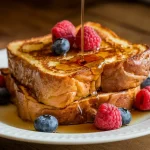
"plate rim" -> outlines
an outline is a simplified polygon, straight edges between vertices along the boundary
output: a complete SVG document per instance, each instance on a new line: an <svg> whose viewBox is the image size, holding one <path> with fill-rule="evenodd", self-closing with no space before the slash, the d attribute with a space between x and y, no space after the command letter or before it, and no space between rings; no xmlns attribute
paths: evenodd
<svg viewBox="0 0 150 150"><path fill-rule="evenodd" d="M10 126L4 123L0 122L0 137L12 140L27 142L32 143L48 144L67 145L74 145L91 144L95 144L112 142L125 140L139 137L144 136L150 134L150 125L149 127L150 121L150 115L149 118L146 120L134 125L128 126L115 130L98 132L88 133L47 133L31 131ZM0 51L4 51L7 49L0 49ZM7 58L6 56L6 60L7 62Z"/></svg>
<svg viewBox="0 0 150 150"><path fill-rule="evenodd" d="M69 133L48 133L31 131L10 126L4 123L0 122L0 137L12 140L27 142L32 143L48 144L67 145L76 145L91 144L95 144L104 143L113 142L131 139L143 136L150 134L150 125L149 127L150 121L150 117L149 119L140 123L134 125L128 126L115 130L98 132L88 133L73 133L75 134Z"/></svg>

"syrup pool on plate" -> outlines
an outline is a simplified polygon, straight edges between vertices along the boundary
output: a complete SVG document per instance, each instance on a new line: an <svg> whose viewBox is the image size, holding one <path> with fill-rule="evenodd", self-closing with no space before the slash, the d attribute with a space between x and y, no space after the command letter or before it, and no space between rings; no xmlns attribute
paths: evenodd
<svg viewBox="0 0 150 150"><path fill-rule="evenodd" d="M22 120L18 117L17 110L16 106L12 104L10 104L6 106L0 106L0 122L8 125L11 126L22 129L29 130L35 130L32 122L26 122ZM80 125L60 125L57 130L56 132L61 133L85 133L100 132L100 130L97 130L94 126L93 124L82 124ZM137 111L133 110L132 112L131 110L132 116L132 120L130 124L128 125L132 125L137 124L146 120L150 118L150 111L148 112Z"/></svg>

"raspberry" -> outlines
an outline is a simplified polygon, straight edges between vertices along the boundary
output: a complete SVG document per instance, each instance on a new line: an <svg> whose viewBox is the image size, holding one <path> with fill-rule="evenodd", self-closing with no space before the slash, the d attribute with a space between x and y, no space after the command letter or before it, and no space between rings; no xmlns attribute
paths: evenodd
<svg viewBox="0 0 150 150"><path fill-rule="evenodd" d="M146 86L146 87L143 88L146 89L150 92L150 86Z"/></svg>
<svg viewBox="0 0 150 150"><path fill-rule="evenodd" d="M70 43L71 47L74 43L76 31L75 27L70 21L64 20L60 22L59 22L52 28L52 32L53 42L57 39L59 38L63 38L67 39Z"/></svg>
<svg viewBox="0 0 150 150"><path fill-rule="evenodd" d="M101 39L99 35L98 35L94 29L88 26L84 26L84 51L97 50L100 48ZM81 49L81 29L80 29L77 34L75 42L76 46Z"/></svg>
<svg viewBox="0 0 150 150"><path fill-rule="evenodd" d="M5 87L5 80L3 76L1 74L0 76L0 87Z"/></svg>
<svg viewBox="0 0 150 150"><path fill-rule="evenodd" d="M112 105L113 104L103 103L105 104L101 104L96 115L94 123L97 128L103 130L111 130L119 128L122 126L122 121L121 114L119 110L116 106Z"/></svg>
<svg viewBox="0 0 150 150"><path fill-rule="evenodd" d="M135 104L134 104L137 109L142 110L150 110L150 93L148 89L144 88L145 89L141 89L137 94L136 97Z"/></svg>

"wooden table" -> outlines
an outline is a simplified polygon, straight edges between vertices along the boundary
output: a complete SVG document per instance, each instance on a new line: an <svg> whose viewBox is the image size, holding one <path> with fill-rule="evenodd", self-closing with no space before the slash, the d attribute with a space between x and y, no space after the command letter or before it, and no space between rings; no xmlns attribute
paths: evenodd
<svg viewBox="0 0 150 150"><path fill-rule="evenodd" d="M50 28L58 21L65 19L72 21L76 25L80 24L80 2L73 5L62 5L60 0L57 4L47 2L46 0L46 4L38 5L33 2L27 2L6 0L1 2L0 9L0 48L5 48L8 42L14 40L27 38L46 34L50 32ZM100 23L110 28L122 37L136 43L143 43L150 44L150 6L145 4L138 3L116 2L105 2L97 3L99 2L92 3L89 0L85 12L85 20L95 21ZM91 150L128 150L150 150L150 135L138 138L119 142L102 144L93 145L71 146L64 146L44 145L27 143L14 141L0 138L0 149L5 150L15 149L16 150L46 150L50 149L73 150Z"/></svg>
<svg viewBox="0 0 150 150"><path fill-rule="evenodd" d="M130 140L117 142L101 144L91 145L74 145L72 146L68 145L64 146L60 145L51 145L33 144L29 143L19 142L3 139L0 138L0 150L150 150L150 136L147 136L143 137Z"/></svg>

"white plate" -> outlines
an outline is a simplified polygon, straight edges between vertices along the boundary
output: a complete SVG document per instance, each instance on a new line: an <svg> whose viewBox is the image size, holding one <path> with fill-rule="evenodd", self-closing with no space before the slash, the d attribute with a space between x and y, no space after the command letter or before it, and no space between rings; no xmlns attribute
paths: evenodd
<svg viewBox="0 0 150 150"><path fill-rule="evenodd" d="M0 137L2 137L15 140L30 142L48 144L61 144L65 145L71 144L69 145L85 144L89 144L104 143L108 142L119 141L134 138L150 134L150 115L148 115L146 119L145 119L139 123L121 128L120 129L102 132L84 133L67 133L44 133L26 130L17 128L9 125L10 124L5 123L0 120ZM1 50L0 53L0 67L7 67L8 63L7 62L7 55L5 50Z"/></svg>

